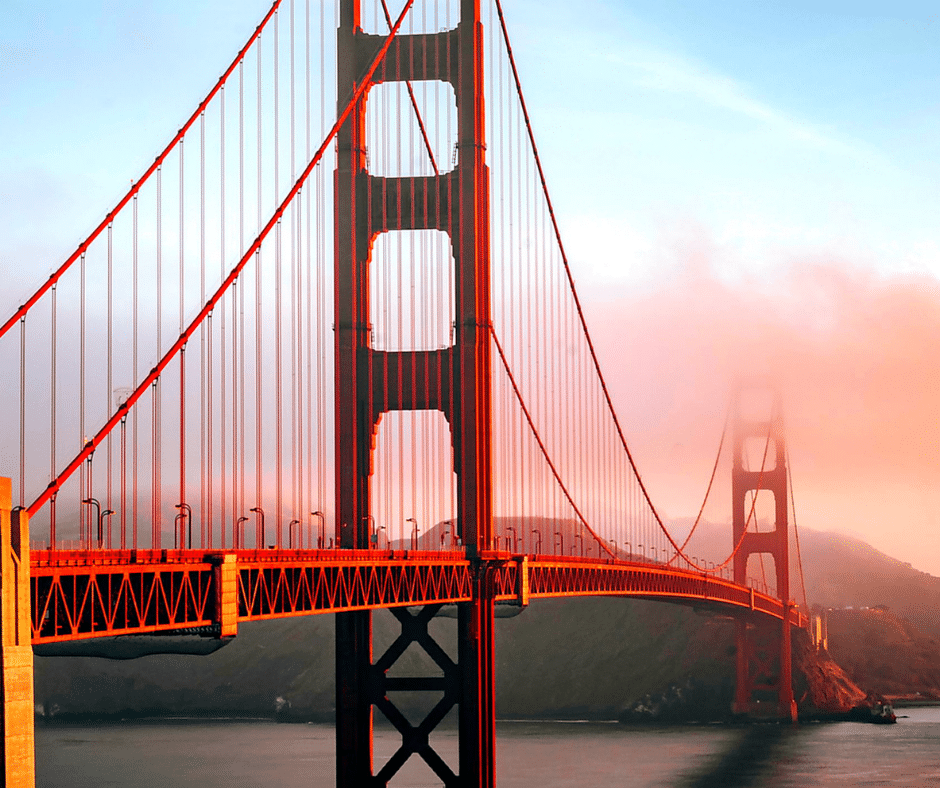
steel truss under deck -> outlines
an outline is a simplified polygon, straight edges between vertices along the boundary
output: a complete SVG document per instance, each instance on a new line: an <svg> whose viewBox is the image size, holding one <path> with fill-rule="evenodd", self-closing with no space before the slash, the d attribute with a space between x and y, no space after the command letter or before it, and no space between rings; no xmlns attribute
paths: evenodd
<svg viewBox="0 0 940 788"><path fill-rule="evenodd" d="M464 603L472 598L471 562L458 553L410 552L250 550L223 553L216 551L54 551L33 549L30 556L31 640L34 645L99 637L166 632L188 629L219 637L224 628L233 635L238 624L267 619L390 608ZM494 601L524 605L535 599L569 596L618 596L682 602L719 611L753 613L756 620L783 619L784 605L779 599L717 577L661 565L639 564L573 557L533 556L493 553L487 556ZM804 626L804 616L791 609L790 625ZM236 606L222 604L228 584Z"/></svg>

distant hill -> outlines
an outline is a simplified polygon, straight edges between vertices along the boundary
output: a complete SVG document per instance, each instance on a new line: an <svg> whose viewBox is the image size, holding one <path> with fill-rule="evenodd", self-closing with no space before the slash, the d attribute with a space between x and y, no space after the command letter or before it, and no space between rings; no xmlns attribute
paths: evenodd
<svg viewBox="0 0 940 788"><path fill-rule="evenodd" d="M926 634L940 638L940 578L914 569L911 565L887 556L860 540L833 533L807 530L801 533L808 600L825 608L863 607L886 606L897 615L908 620Z"/></svg>
<svg viewBox="0 0 940 788"><path fill-rule="evenodd" d="M925 634L910 622L897 616L889 610L878 607L834 610L829 613L829 651L832 656L858 684L885 696L912 699L940 699L940 640Z"/></svg>
<svg viewBox="0 0 940 788"><path fill-rule="evenodd" d="M502 717L583 717L613 719L651 694L691 687L716 708L728 708L733 684L733 641L731 623L671 604L611 598L537 600L519 616L497 621L497 714ZM36 700L46 714L138 715L143 714L272 715L278 708L296 718L329 719L334 711L333 624L331 615L244 624L234 643L207 657L153 656L123 663L90 658L36 658ZM809 600L828 607L888 605L896 624L870 614L855 621L834 613L830 630L830 653L863 688L895 694L940 692L940 653L935 644L940 635L940 579L918 572L859 541L833 534L806 531L801 536ZM384 611L375 616L376 655L395 635L397 623ZM453 653L454 620L436 618L431 628L443 646ZM419 673L423 660L414 645L406 652L400 675ZM711 526L704 531L719 546L730 540L730 531ZM881 664L870 644L883 643Z"/></svg>
<svg viewBox="0 0 940 788"><path fill-rule="evenodd" d="M928 634L940 637L940 578L914 569L911 565L884 554L859 539L836 533L800 528L800 541L807 598L810 604L824 608L869 607L884 605ZM689 550L710 560L722 560L732 548L731 526L702 523L692 541ZM802 601L795 545L791 545L791 593L798 601ZM688 531L688 522L677 521L673 524L677 532Z"/></svg>

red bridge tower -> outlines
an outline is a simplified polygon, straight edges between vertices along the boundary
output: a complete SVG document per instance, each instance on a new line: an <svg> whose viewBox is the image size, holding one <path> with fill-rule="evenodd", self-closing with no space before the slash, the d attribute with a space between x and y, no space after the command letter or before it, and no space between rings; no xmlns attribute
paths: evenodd
<svg viewBox="0 0 940 788"><path fill-rule="evenodd" d="M736 668L737 678L734 710L736 714L767 716L768 703L776 695L776 716L796 721L797 711L792 688L791 615L792 605L789 586L788 479L786 446L780 403L774 394L769 409L756 418L743 411L744 395L767 392L763 389L742 389L737 393L732 476L732 513L734 546L739 546L733 562L734 582L745 585L747 581L747 566L749 555L766 553L772 556L776 575L776 592L786 608L779 633L761 632L756 623L739 616L736 622ZM748 531L747 526L753 512L748 508L747 493L752 492L755 496L761 491L769 491L774 497L774 524L772 530L761 532ZM746 462L746 444L749 439L757 440L764 457L755 469Z"/></svg>
<svg viewBox="0 0 940 788"><path fill-rule="evenodd" d="M457 664L429 638L426 625L437 609L427 609L415 616L398 610L403 634L386 654L373 663L371 612L340 613L336 617L337 783L341 786L384 785L410 755L419 754L448 786L491 786L495 783L494 606L491 566L487 559L492 544L491 472L490 295L488 173L484 158L483 42L479 0L462 0L459 25L443 32L396 36L372 83L435 80L451 84L457 103L457 162L450 172L424 177L377 177L369 172L365 136L366 91L338 136L335 238L336 499L337 545L351 550L369 547L370 493L374 440L381 415L391 411L438 410L450 423L457 488L457 530L473 570L473 601L459 605ZM369 281L373 242L383 232L433 229L449 235L455 273L456 340L449 348L420 351L381 351L371 347ZM339 107L341 111L387 38L362 31L359 0L341 0L337 45ZM459 708L459 776L454 773L427 742L431 730L456 703ZM373 775L372 739L373 706L378 706L402 734L402 748ZM390 690L443 691L443 698L423 722L414 727L396 709L386 694ZM386 672L412 641L425 648L445 676L391 679Z"/></svg>

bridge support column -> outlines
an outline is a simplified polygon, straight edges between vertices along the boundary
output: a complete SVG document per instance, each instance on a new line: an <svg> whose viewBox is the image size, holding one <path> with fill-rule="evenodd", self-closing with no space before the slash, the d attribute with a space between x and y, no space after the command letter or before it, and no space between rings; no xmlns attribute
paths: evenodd
<svg viewBox="0 0 940 788"><path fill-rule="evenodd" d="M737 715L759 719L771 718L795 722L797 718L797 708L792 689L792 666L790 626L782 623L780 627L739 619L736 623L736 687L733 712Z"/></svg>
<svg viewBox="0 0 940 788"><path fill-rule="evenodd" d="M792 670L792 649L791 624L790 619L793 607L792 603L788 602L785 609L785 616L781 624L780 647L780 681L778 697L778 708L781 719L797 722L798 717L798 710L793 691Z"/></svg>
<svg viewBox="0 0 940 788"><path fill-rule="evenodd" d="M792 607L789 588L788 482L786 445L779 403L774 395L767 413L757 417L743 413L743 401L745 394L763 391L763 387L743 389L737 393L732 476L732 509L734 560L734 582L747 585L747 563L751 554L770 554L774 563L777 595L784 605L784 615L778 631L769 634L739 618L736 628L736 668L737 678L734 713L796 720L797 712L792 686L791 619ZM771 492L774 500L774 522L772 530L759 532L755 500L748 506L748 492L755 496L761 491ZM748 462L746 441L755 440L763 454L760 464L755 468Z"/></svg>
<svg viewBox="0 0 940 788"><path fill-rule="evenodd" d="M491 574L484 568L475 579L474 600L459 606L458 621L458 647L459 661L462 672L462 694L459 713L459 754L461 785L467 788L495 788L495 614Z"/></svg>
<svg viewBox="0 0 940 788"><path fill-rule="evenodd" d="M338 135L335 193L336 540L342 549L370 550L372 456L378 423L386 412L429 410L441 412L450 424L458 505L452 526L465 550L473 575L472 600L459 605L456 665L426 634L427 614L417 617L397 611L403 635L373 666L370 613L350 613L337 616L337 780L339 786L383 785L411 755L419 754L448 786L491 788L495 782L494 629L493 584L487 556L492 547L491 339L488 174L485 158L483 67L484 59L480 0L460 0L460 20L453 29L397 36L371 78L373 84L439 80L452 86L457 108L456 160L433 175L378 175L369 170L365 121L368 92L361 98ZM444 232L450 240L454 287L453 344L435 349L385 350L372 346L373 306L370 302L372 247L380 233L430 231ZM385 36L363 32L360 0L340 0L337 36L337 97L341 111L385 42ZM385 675L398 647L417 641L446 674L442 686L436 677L393 679ZM386 696L387 689L429 690L444 687L444 699L420 726L410 726ZM453 704L459 703L459 776L436 756L426 737ZM402 748L373 776L371 706L376 705L402 733Z"/></svg>
<svg viewBox="0 0 940 788"><path fill-rule="evenodd" d="M214 616L215 622L219 628L219 638L229 638L237 636L238 620L238 580L237 555L229 553L224 553L216 556L213 561L214 580L216 587L216 611Z"/></svg>
<svg viewBox="0 0 940 788"><path fill-rule="evenodd" d="M0 692L3 708L0 726L2 733L3 763L0 784L3 788L33 788L35 783L33 656L31 641L29 570L29 539L28 516L24 511L12 512L12 491L10 478L0 478L0 603L2 610L0 625Z"/></svg>
<svg viewBox="0 0 940 788"><path fill-rule="evenodd" d="M336 614L336 763L337 787L385 785L373 777L373 695L370 683L372 668L372 615L370 611L356 611Z"/></svg>
<svg viewBox="0 0 940 788"><path fill-rule="evenodd" d="M371 650L371 638L365 636L370 614L350 613L337 616L337 682L338 686L337 729L337 784L341 786L386 786L410 757L420 756L447 788L495 788L494 612L492 594L486 595L492 584L488 572L484 572L474 581L481 598L458 605L457 638L457 662L430 635L428 626L442 605L425 606L415 613L406 608L390 609L401 625L401 633L372 665L362 657ZM374 705L401 735L401 745L373 775L372 726ZM459 733L458 770L454 770L433 747L431 734L457 704ZM397 661L414 643L432 661L434 676L389 676ZM430 693L433 697L423 718L414 725L389 696L397 692Z"/></svg>

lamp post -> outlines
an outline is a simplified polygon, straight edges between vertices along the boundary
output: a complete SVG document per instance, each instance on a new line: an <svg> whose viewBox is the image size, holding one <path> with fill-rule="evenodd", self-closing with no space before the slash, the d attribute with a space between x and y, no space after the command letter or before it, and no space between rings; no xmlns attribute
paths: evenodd
<svg viewBox="0 0 940 788"><path fill-rule="evenodd" d="M574 538L580 540L581 556L584 557L584 542L583 535L580 531L575 534ZM574 551L574 547L572 545L572 552Z"/></svg>
<svg viewBox="0 0 940 788"><path fill-rule="evenodd" d="M417 551L418 547L418 538L419 526L417 521L414 517L410 517L404 521L413 523L412 538L412 549Z"/></svg>
<svg viewBox="0 0 940 788"><path fill-rule="evenodd" d="M237 519L236 526L236 532L234 536L236 543L236 549L244 549L244 528L243 523L250 519L246 516L241 516Z"/></svg>
<svg viewBox="0 0 940 788"><path fill-rule="evenodd" d="M299 525L301 521L297 519L293 519L289 521L288 531L289 549L293 549L293 538L294 524ZM302 548L302 538L299 546Z"/></svg>
<svg viewBox="0 0 940 788"><path fill-rule="evenodd" d="M555 536L559 537L560 543L560 555L564 555L564 544L563 533L560 531L555 531ZM553 544L553 550L554 548L554 542Z"/></svg>
<svg viewBox="0 0 940 788"><path fill-rule="evenodd" d="M179 549L179 544L181 540L181 529L180 522L185 516L183 513L179 512L174 516L174 549Z"/></svg>
<svg viewBox="0 0 940 788"><path fill-rule="evenodd" d="M264 549L265 541L265 516L262 507L255 507L249 510L252 512L258 513L260 517L260 537L256 545L256 549Z"/></svg>
<svg viewBox="0 0 940 788"><path fill-rule="evenodd" d="M90 497L82 500L82 503L94 506L96 511L95 515L98 525L98 538L100 544L102 532L101 524L101 509L100 502L95 497ZM90 534L88 540L90 543Z"/></svg>
<svg viewBox="0 0 940 788"><path fill-rule="evenodd" d="M325 518L322 512L318 510L310 513L312 517L320 517L317 548L323 548L324 544L324 540Z"/></svg>
<svg viewBox="0 0 940 788"><path fill-rule="evenodd" d="M536 535L536 551L535 549L536 554L540 554L541 552L542 537L540 529L533 529L532 533Z"/></svg>
<svg viewBox="0 0 940 788"><path fill-rule="evenodd" d="M190 505L186 503L181 503L174 506L174 508L180 510L173 523L179 522L184 517L186 517L188 522L188 545L189 549L192 549L192 509ZM180 532L178 541L182 543L182 532Z"/></svg>
<svg viewBox="0 0 940 788"><path fill-rule="evenodd" d="M106 509L100 515L103 522L105 518L109 518L116 512L111 509ZM107 542L110 549L111 541L111 524L109 519L107 529L108 535ZM99 543L99 547L103 547L103 528L99 528L99 533L98 537Z"/></svg>
<svg viewBox="0 0 940 788"><path fill-rule="evenodd" d="M517 531L516 527L511 526L507 526L506 531L512 531L513 533L512 552L516 552L517 540ZM508 537L507 539L507 548L508 546Z"/></svg>
<svg viewBox="0 0 940 788"><path fill-rule="evenodd" d="M115 512L111 509L107 509L102 512L101 511L98 534L98 546L99 548L103 547L103 529L102 525L104 518L112 516ZM110 532L110 520L109 522L108 528L109 536L108 540L109 548L111 543Z"/></svg>

